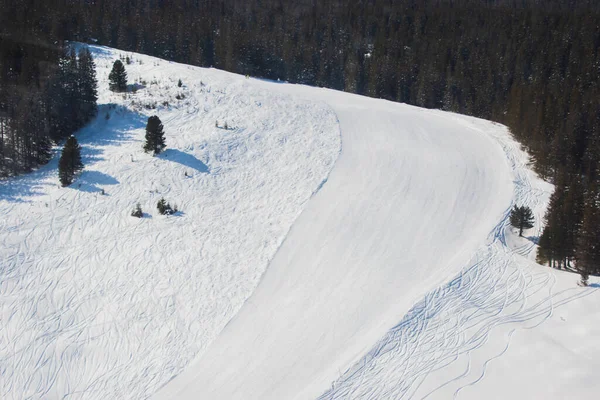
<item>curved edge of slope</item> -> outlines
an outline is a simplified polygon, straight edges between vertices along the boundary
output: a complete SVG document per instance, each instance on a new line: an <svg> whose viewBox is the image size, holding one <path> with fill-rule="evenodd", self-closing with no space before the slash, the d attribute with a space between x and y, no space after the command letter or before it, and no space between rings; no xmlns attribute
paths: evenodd
<svg viewBox="0 0 600 400"><path fill-rule="evenodd" d="M506 162L501 149L487 136L471 132L445 118L447 114L328 90L290 85L277 86L330 104L340 119L344 150L331 174L331 179L295 224L254 294L208 350L175 384L166 386L159 394L163 398L290 398L318 396L340 365L349 365L393 324L397 310L409 310L411 299L433 285L425 280L429 273L454 274L478 247L510 199L511 188L507 165L492 167L493 162ZM478 212L487 212L485 228L467 229L477 219L467 209L474 205ZM437 228L430 230L413 214L425 210L425 219ZM449 241L431 253L431 242ZM414 270L416 263L424 268Z"/></svg>
<svg viewBox="0 0 600 400"><path fill-rule="evenodd" d="M479 249L467 266L454 279L429 293L411 309L401 321L372 347L366 354L331 383L331 388L319 396L319 400L328 400L352 398L455 398L463 389L474 386L484 378L489 365L508 351L515 329L514 322L521 323L520 329L530 329L544 322L553 308L552 291L554 281L548 272L527 270L527 261L519 261L518 257L530 258L535 245L524 239L516 249L510 242L514 240L509 221L510 210L514 204L530 206L533 210L537 220L532 235L539 236L543 218L552 186L542 180L528 167L529 157L505 126L457 114L455 120L492 138L503 149L514 179L514 192L512 202L506 209L502 218L490 233L487 244ZM486 393L477 393L474 398L488 397ZM535 299L530 306L526 303Z"/></svg>

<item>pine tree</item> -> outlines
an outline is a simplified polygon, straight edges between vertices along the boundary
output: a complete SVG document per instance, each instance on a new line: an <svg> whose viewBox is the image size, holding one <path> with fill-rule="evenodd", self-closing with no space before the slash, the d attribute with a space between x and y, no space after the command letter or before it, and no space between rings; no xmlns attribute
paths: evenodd
<svg viewBox="0 0 600 400"><path fill-rule="evenodd" d="M584 212L583 224L577 242L576 263L577 269L582 276L582 283L584 278L590 274L596 274L600 273L600 196L597 192L591 195Z"/></svg>
<svg viewBox="0 0 600 400"><path fill-rule="evenodd" d="M151 152L155 155L159 154L166 147L164 134L164 130L163 125L158 116L151 116L148 120L146 128L146 134L145 136L146 142L143 148L145 152Z"/></svg>
<svg viewBox="0 0 600 400"><path fill-rule="evenodd" d="M58 72L52 81L48 90L49 103L48 110L50 125L50 137L57 142L67 137L81 127L77 114L77 60L74 51L64 51L59 60Z"/></svg>
<svg viewBox="0 0 600 400"><path fill-rule="evenodd" d="M97 83L95 65L91 54L88 48L84 48L79 51L78 74L78 102L81 113L82 123L85 124L97 115L97 100L98 96L97 91Z"/></svg>
<svg viewBox="0 0 600 400"><path fill-rule="evenodd" d="M63 149L59 162L59 178L63 187L70 185L73 181L76 174L83 169L83 164L81 160L81 148L74 136L70 136L67 140Z"/></svg>
<svg viewBox="0 0 600 400"><path fill-rule="evenodd" d="M131 215L134 217L141 218L143 217L143 214L140 203L137 203L136 208L133 210Z"/></svg>
<svg viewBox="0 0 600 400"><path fill-rule="evenodd" d="M511 212L510 217L510 222L512 226L519 229L519 236L523 237L522 236L523 230L532 228L535 225L533 224L534 220L532 211L529 207L523 206L519 207L515 205Z"/></svg>
<svg viewBox="0 0 600 400"><path fill-rule="evenodd" d="M127 91L127 76L124 65L120 60L116 60L113 65L113 67L109 75L109 90L116 92L123 92Z"/></svg>
<svg viewBox="0 0 600 400"><path fill-rule="evenodd" d="M174 212L170 204L166 202L165 198L161 198L158 202L157 204L157 208L160 214L163 215L170 215Z"/></svg>

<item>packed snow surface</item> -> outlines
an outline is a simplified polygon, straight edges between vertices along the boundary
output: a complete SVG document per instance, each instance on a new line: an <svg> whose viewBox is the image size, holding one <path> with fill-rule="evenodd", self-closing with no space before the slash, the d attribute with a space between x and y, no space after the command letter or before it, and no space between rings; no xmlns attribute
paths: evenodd
<svg viewBox="0 0 600 400"><path fill-rule="evenodd" d="M210 347L156 395L156 399L336 399L473 398L534 398L568 398L574 392L581 398L593 398L599 387L593 381L598 359L585 353L600 355L599 346L592 340L600 325L600 314L577 310L575 303L590 310L598 299L597 288L576 288L577 275L556 273L533 263L535 243L551 188L528 169L528 158L503 126L485 121L322 89L254 81L255 86L329 104L339 118L342 137L342 152L327 182L297 220L252 296ZM533 207L539 224L519 239L508 225L509 210L516 203ZM562 312L573 317L579 344L570 343L568 326L556 321L555 310L567 305ZM509 349L513 336L522 340ZM506 384L513 379L525 389ZM548 368L535 368L550 359ZM503 363L494 362L510 353ZM569 363L560 364L567 354Z"/></svg>
<svg viewBox="0 0 600 400"><path fill-rule="evenodd" d="M577 276L534 265L535 242L551 188L529 171L527 156L502 126L482 120L316 88L250 79L220 71L190 67L132 53L126 66L133 91L126 95L107 92L107 77L113 61L125 53L92 45L100 76L100 116L79 134L86 169L70 188L58 188L57 159L32 174L0 183L0 398L142 399L249 399L594 398L600 389L592 371L598 371L600 312L589 312L598 302L598 282L590 288L576 288ZM156 113L166 126L167 151L156 158L142 152L145 121ZM539 224L520 239L507 224L508 212L514 203L533 207ZM155 204L162 197L180 207L177 216L159 216ZM141 220L129 216L138 201L146 214Z"/></svg>
<svg viewBox="0 0 600 400"><path fill-rule="evenodd" d="M508 134L505 128L482 121L471 120L472 128L492 136L503 149L510 164L514 181L514 203L530 206L534 210L536 226L520 238L508 222L508 212L491 233L488 243L480 248L466 267L450 282L430 292L420 301L358 361L348 368L319 399L487 399L594 399L600 390L595 374L599 367L600 345L596 342L600 331L600 311L598 307L598 281L595 277L590 289L577 287L578 275L549 269L535 264L535 244L541 232L543 217L552 188L528 169L528 157Z"/></svg>
<svg viewBox="0 0 600 400"><path fill-rule="evenodd" d="M145 399L186 366L194 356L210 344L254 290L271 259L304 206L327 177L340 151L340 134L335 114L325 105L275 93L250 85L243 77L212 70L194 68L136 54L130 55L130 65L124 62L134 94L109 93L107 78L113 63L123 52L92 46L98 70L100 106L98 118L78 134L85 170L69 188L58 187L57 156L50 164L29 175L0 182L0 399ZM142 151L147 117L157 113L166 131L166 152L156 157ZM173 216L159 216L155 205L162 196L181 211ZM138 201L146 215L140 219L129 216Z"/></svg>

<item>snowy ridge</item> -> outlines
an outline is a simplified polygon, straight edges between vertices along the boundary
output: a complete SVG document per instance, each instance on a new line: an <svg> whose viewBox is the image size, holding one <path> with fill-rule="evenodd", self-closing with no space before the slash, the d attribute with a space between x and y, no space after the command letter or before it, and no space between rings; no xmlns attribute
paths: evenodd
<svg viewBox="0 0 600 400"><path fill-rule="evenodd" d="M593 294L597 296L596 289L577 288L573 283L578 277L570 277L571 287L556 287L557 276L549 269L540 267L527 260L535 257L535 240L541 232L541 223L552 187L541 180L528 168L528 157L511 137L506 128L498 125L491 129L489 123L457 116L456 120L468 127L491 135L504 150L514 177L514 204L530 206L534 211L537 224L533 230L534 236L525 239L519 238L510 226L508 220L511 206L506 209L504 217L490 234L489 243L481 248L466 268L448 284L429 293L357 363L343 373L319 399L426 399L471 398L506 398L502 389L494 391L472 390L485 376L490 365L509 350L515 332L537 328L550 318L558 307Z"/></svg>
<svg viewBox="0 0 600 400"><path fill-rule="evenodd" d="M256 287L269 262L312 195L323 185L340 151L340 135L336 115L325 105L251 87L243 77L214 70L196 68L92 45L98 72L100 108L98 118L78 134L85 170L70 188L58 188L57 156L40 170L22 177L0 181L0 353L0 399L44 398L127 399L147 398L211 343ZM142 152L146 118L157 113L165 126L167 150L156 158ZM107 77L113 62L122 54L131 56L132 63L126 66L130 85L138 91L127 95L108 92ZM174 217L159 216L155 203L163 196L182 211ZM139 200L146 215L142 220L129 215Z"/></svg>

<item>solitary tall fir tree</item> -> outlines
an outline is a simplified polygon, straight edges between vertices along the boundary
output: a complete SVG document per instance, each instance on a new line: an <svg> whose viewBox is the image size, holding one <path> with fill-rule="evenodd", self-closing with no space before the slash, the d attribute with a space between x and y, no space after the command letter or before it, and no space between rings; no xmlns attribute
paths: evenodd
<svg viewBox="0 0 600 400"><path fill-rule="evenodd" d="M523 230L532 228L534 225L534 219L532 211L529 207L523 206L519 207L515 205L511 212L510 217L510 222L512 226L519 229L519 236L522 236Z"/></svg>
<svg viewBox="0 0 600 400"><path fill-rule="evenodd" d="M146 128L146 133L145 137L146 141L144 147L143 146L145 152L151 152L155 155L159 154L166 147L164 133L164 129L163 125L158 116L151 116L148 120Z"/></svg>
<svg viewBox="0 0 600 400"><path fill-rule="evenodd" d="M116 60L113 65L113 67L109 75L109 90L116 92L125 92L127 89L127 74L125 68L123 64L120 60Z"/></svg>
<svg viewBox="0 0 600 400"><path fill-rule="evenodd" d="M70 185L73 181L76 174L83 169L83 164L81 160L81 148L77 140L73 135L67 139L59 161L59 178L63 187Z"/></svg>

